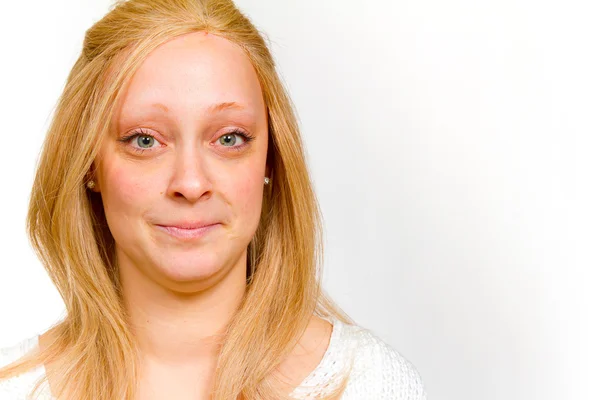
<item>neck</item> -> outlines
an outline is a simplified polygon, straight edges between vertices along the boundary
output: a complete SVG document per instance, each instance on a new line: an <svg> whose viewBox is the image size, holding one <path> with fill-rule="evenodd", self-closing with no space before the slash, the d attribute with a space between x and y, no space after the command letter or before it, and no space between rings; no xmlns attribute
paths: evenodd
<svg viewBox="0 0 600 400"><path fill-rule="evenodd" d="M194 364L201 360L213 360L217 357L222 336L226 327L241 303L245 291L246 281L246 256L244 253L232 268L224 268L221 277L211 277L209 281L201 283L203 289L190 292L176 291L158 283L151 279L131 263L119 262L120 274L124 300L130 323L138 345L142 359L158 363Z"/></svg>

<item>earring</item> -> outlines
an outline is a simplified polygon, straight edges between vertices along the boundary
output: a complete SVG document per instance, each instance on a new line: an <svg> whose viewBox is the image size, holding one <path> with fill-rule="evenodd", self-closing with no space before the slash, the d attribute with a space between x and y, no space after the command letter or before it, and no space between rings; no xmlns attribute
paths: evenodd
<svg viewBox="0 0 600 400"><path fill-rule="evenodd" d="M95 182L93 180L89 180L91 181L88 181L86 185L88 187L86 188L93 189L95 186Z"/></svg>
<svg viewBox="0 0 600 400"><path fill-rule="evenodd" d="M265 185L268 185L270 183L270 179L267 177L264 178Z"/></svg>

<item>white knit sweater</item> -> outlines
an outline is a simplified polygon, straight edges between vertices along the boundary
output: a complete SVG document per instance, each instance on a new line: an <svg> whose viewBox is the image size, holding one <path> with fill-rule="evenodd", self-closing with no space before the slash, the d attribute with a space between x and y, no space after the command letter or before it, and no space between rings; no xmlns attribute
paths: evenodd
<svg viewBox="0 0 600 400"><path fill-rule="evenodd" d="M336 319L329 319L334 325L329 345L320 363L290 395L296 399L316 399L321 394L327 393L328 388L334 388L338 382L334 378L348 366L352 367L349 381L341 400L425 400L426 396L420 376L415 367L398 352L368 330L358 326L346 324ZM0 382L0 400L25 400L37 381L45 376L45 371L42 365L19 376ZM8 348L0 349L0 367L7 365L32 350L37 350L39 345L38 336L34 336ZM51 394L46 380L42 386L39 400L55 400ZM310 388L317 386L321 388L320 393Z"/></svg>

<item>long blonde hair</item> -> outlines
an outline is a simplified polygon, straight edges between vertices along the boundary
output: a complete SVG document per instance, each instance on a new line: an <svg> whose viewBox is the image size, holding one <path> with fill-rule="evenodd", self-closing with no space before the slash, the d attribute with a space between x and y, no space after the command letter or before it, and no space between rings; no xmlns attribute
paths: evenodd
<svg viewBox="0 0 600 400"><path fill-rule="evenodd" d="M121 294L114 249L114 240L109 232L99 195L84 188L101 140L108 130L112 114L125 85L148 54L167 40L186 33L205 31L221 36L240 46L251 60L261 85L268 113L269 145L267 160L272 172L272 185L265 192L259 226L248 248L247 272L248 284L242 304L228 326L218 361L213 396L217 400L243 399L249 400L286 398L274 388L273 372L294 347L313 315L338 318L347 323L353 323L325 294L320 284L322 256L321 216L307 167L295 111L277 72L272 56L262 35L230 0L131 0L117 2L106 15L86 32L82 52L71 71L59 101L42 150L31 194L27 223L30 241L65 303L67 314L53 329L55 339L45 347L0 370L0 379L15 376L43 363L60 360L60 376L70 377L56 389L58 398L65 394L77 399L134 399L138 373L135 340L129 328ZM334 397L343 391L345 378Z"/></svg>

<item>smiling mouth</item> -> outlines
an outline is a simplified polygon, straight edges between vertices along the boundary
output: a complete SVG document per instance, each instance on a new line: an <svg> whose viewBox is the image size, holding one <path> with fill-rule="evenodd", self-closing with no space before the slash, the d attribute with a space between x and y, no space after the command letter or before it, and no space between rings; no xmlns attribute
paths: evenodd
<svg viewBox="0 0 600 400"><path fill-rule="evenodd" d="M167 234L172 237L182 240L190 240L197 239L203 237L210 232L216 229L221 224L217 223L196 228L185 228L173 226L169 226L155 225L159 230Z"/></svg>

